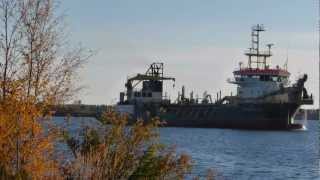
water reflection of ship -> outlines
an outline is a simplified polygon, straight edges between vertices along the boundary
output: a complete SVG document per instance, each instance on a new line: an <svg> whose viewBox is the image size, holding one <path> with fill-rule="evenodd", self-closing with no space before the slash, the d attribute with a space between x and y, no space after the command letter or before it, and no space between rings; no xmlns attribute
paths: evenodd
<svg viewBox="0 0 320 180"><path fill-rule="evenodd" d="M308 94L303 84L308 80L306 74L299 78L292 86L289 81L290 74L285 67L281 69L278 65L274 68L270 67L268 60L272 55L271 49L273 44L267 44L267 51L260 51L260 33L266 29L261 25L257 25L252 28L252 46L244 53L248 58L247 68L241 63L239 69L233 72L234 77L227 82L237 85L237 94L222 97L222 92L217 93L215 99L205 91L202 98L194 98L193 92L190 93L190 98L186 97L184 85L178 95L176 101L172 102L163 96L163 85L164 81L175 81L175 78L164 76L164 63L152 63L145 74L139 74L128 79L125 85L126 91L120 93L120 101L116 107L119 112L131 114L132 118L147 118L147 116L158 116L166 121L166 126L195 127L241 128L256 129L283 129L298 128L302 126L298 124L294 124L292 118L300 106L306 104L313 104L313 96ZM142 83L142 89L136 88Z"/></svg>

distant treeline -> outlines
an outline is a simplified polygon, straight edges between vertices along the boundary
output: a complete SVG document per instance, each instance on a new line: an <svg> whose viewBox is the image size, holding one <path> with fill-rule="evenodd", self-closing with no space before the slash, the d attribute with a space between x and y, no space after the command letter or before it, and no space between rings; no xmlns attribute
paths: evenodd
<svg viewBox="0 0 320 180"><path fill-rule="evenodd" d="M303 119L312 120L319 120L319 110L317 109L299 109L297 113L296 114L295 119L298 120L305 120Z"/></svg>

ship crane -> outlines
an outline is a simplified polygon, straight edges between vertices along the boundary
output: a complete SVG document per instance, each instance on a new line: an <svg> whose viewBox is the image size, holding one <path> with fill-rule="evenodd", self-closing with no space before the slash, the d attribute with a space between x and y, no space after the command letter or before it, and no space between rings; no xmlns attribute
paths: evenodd
<svg viewBox="0 0 320 180"><path fill-rule="evenodd" d="M129 101L136 99L136 97L140 99L140 97L144 98L145 100L152 101L154 100L161 101L162 97L163 85L163 81L171 81L175 82L175 78L171 77L164 76L164 64L162 63L152 63L144 74L138 74L132 77L127 79L125 86L127 90L126 94L128 102ZM134 90L141 82L142 84L142 90L140 91L134 91ZM138 93L138 96L134 97L134 93ZM121 97L125 96L122 93Z"/></svg>
<svg viewBox="0 0 320 180"><path fill-rule="evenodd" d="M149 80L150 81L159 81L170 80L175 81L175 78L167 77L160 77L147 75L141 74L137 74L137 75L133 77L128 79L126 85L127 88L132 87L130 88L134 88L138 85L143 81ZM134 81L139 81L137 82L133 85L132 85Z"/></svg>
<svg viewBox="0 0 320 180"><path fill-rule="evenodd" d="M138 74L135 76L127 80L126 86L128 89L132 89L134 88L143 81L158 81L171 80L174 82L175 82L175 78L170 77L166 77L164 76L164 72L163 63L152 63L149 68L146 72L145 74ZM132 83L135 81L139 81L134 84Z"/></svg>

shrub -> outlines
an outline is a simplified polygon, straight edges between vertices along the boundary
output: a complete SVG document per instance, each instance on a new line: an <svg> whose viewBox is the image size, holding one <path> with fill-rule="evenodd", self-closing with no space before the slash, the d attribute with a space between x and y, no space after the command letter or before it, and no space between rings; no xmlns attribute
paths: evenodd
<svg viewBox="0 0 320 180"><path fill-rule="evenodd" d="M85 130L88 134L84 137L86 139L77 151L76 155L76 159L71 168L73 170L71 176L76 179L80 178L89 179L167 179L165 178L183 179L187 173L189 173L191 169L191 158L185 154L178 155L175 150L175 148L169 148L159 143L159 136L158 127L160 123L159 119L153 119L146 123L140 120L139 120L130 127L126 126L128 121L128 117L123 115L118 114L112 111L107 111L103 116L106 123L107 123L104 137L100 139L96 132L93 130Z"/></svg>

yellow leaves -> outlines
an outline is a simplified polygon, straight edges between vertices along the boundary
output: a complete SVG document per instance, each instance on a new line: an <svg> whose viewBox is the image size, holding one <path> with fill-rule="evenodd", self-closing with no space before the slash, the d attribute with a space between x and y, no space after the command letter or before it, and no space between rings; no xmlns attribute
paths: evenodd
<svg viewBox="0 0 320 180"><path fill-rule="evenodd" d="M104 138L100 140L100 145L92 151L82 151L78 149L78 151L83 153L77 153L76 160L71 168L72 168L72 177L85 177L88 179L144 179L161 179L170 178L172 179L183 178L186 173L190 171L191 165L191 160L189 156L183 154L180 156L176 155L176 152L174 148L167 148L158 142L159 133L157 129L160 122L157 118L150 120L148 123L141 120L136 121L132 126L126 126L128 121L128 116L121 115L109 109L104 114L104 122L106 122L106 130L104 134Z"/></svg>
<svg viewBox="0 0 320 180"><path fill-rule="evenodd" d="M0 44L6 45L3 49L5 52L0 53L0 59L3 59L8 66L0 66L0 172L1 166L13 176L26 173L30 174L31 178L39 179L43 179L44 175L52 174L52 169L49 168L49 164L55 164L52 160L52 144L53 140L56 136L53 131L45 132L40 123L47 116L51 116L50 107L58 103L62 103L72 96L77 89L73 85L76 73L83 62L89 58L89 57L82 47L71 49L64 36L63 28L64 24L62 18L56 15L56 10L55 6L57 2L53 0L4 0L11 6L0 7L0 16L3 17L0 24L4 31L9 33L11 39L9 45L6 38L0 38ZM5 15L7 11L11 12L9 17Z"/></svg>
<svg viewBox="0 0 320 180"><path fill-rule="evenodd" d="M47 177L50 173L55 176L60 175L57 171L56 162L52 159L53 145L53 141L51 133L45 133L40 122L46 105L40 105L36 103L35 97L22 97L23 94L17 89L11 94L7 94L5 101L0 101L0 158L0 163L10 174L14 175L24 171L31 177L34 179L43 179L43 177Z"/></svg>

